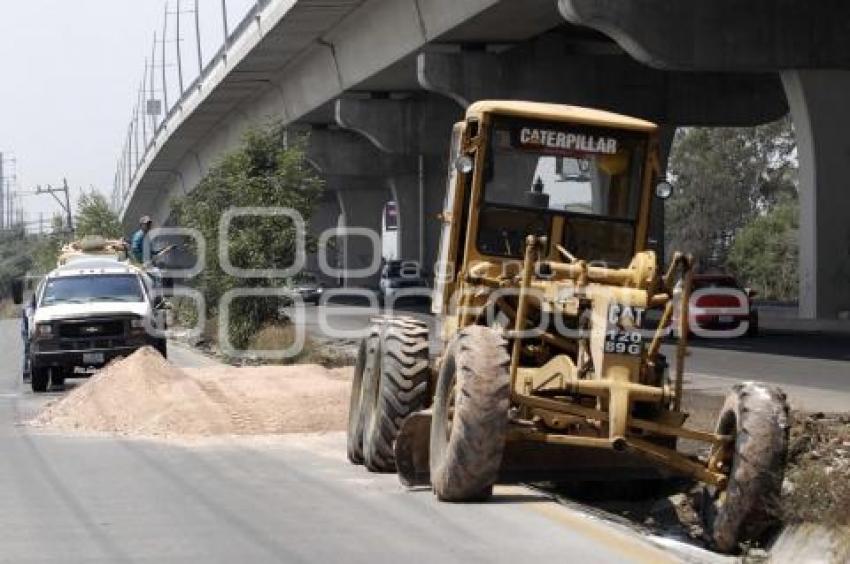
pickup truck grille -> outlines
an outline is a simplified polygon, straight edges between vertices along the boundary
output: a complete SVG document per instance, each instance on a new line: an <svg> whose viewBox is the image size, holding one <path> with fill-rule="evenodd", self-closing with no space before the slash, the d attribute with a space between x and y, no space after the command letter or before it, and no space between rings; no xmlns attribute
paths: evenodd
<svg viewBox="0 0 850 564"><path fill-rule="evenodd" d="M127 346L127 340L120 338L116 339L97 339L73 341L61 341L59 344L59 350L77 351L86 350L107 349L118 348Z"/></svg>
<svg viewBox="0 0 850 564"><path fill-rule="evenodd" d="M88 340L95 339L101 339L113 337L123 337L125 334L125 320L88 320L84 321L60 322L58 331L59 337L63 339L84 339Z"/></svg>

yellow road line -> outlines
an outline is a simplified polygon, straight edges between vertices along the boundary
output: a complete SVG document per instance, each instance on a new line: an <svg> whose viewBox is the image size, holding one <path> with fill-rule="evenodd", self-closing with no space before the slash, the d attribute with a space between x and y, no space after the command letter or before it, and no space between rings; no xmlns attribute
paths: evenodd
<svg viewBox="0 0 850 564"><path fill-rule="evenodd" d="M531 510L569 528L569 529L597 542L607 548L623 555L624 561L645 563L649 564L680 563L681 560L643 540L637 539L616 527L577 512L559 504L550 498L538 493L519 486L504 486L497 489L497 493L502 493L516 495L526 495L533 494L540 495L540 501L521 504L522 508Z"/></svg>

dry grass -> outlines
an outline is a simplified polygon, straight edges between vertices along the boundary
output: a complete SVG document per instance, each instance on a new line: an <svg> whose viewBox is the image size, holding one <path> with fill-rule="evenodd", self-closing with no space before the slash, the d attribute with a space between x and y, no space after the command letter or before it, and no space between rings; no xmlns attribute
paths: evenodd
<svg viewBox="0 0 850 564"><path fill-rule="evenodd" d="M305 338L302 349L295 357L286 360L284 364L318 364L327 368L334 368L352 365L355 360L348 347L330 343L321 342L313 339L308 334ZM268 324L261 329L252 340L250 345L253 350L283 350L291 347L297 338L295 327L290 324Z"/></svg>
<svg viewBox="0 0 850 564"><path fill-rule="evenodd" d="M788 523L819 523L830 527L850 525L850 415L832 416L795 414L788 463L781 504L782 519Z"/></svg>

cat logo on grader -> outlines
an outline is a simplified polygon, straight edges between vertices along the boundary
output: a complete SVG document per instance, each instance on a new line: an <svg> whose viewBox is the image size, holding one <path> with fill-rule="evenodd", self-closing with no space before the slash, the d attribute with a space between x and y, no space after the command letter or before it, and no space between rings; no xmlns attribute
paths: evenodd
<svg viewBox="0 0 850 564"><path fill-rule="evenodd" d="M770 524L769 502L779 494L788 439L788 408L782 391L756 382L737 385L728 397L713 433L687 429L682 403L692 259L676 252L663 273L648 240L653 196L669 196L669 185L661 184L657 126L646 121L591 109L535 103L486 101L474 103L454 129L433 306L443 352L430 359L428 326L414 318L386 316L377 319L361 345L351 400L348 439L348 458L375 471L396 471L407 486L429 484L441 501L486 500L497 482L609 480L638 482L683 475L706 484L706 531L717 550L733 552L741 541L758 537ZM673 371L659 349L675 307L681 324ZM547 131L547 139L605 139L604 152L595 144L529 143L529 131ZM676 449L678 438L706 444L707 457L688 456ZM646 309L663 310L659 329L646 329Z"/></svg>

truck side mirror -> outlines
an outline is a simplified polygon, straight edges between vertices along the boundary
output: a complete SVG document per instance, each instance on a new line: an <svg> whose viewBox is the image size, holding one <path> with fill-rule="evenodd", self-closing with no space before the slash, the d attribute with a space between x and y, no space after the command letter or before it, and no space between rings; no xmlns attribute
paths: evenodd
<svg viewBox="0 0 850 564"><path fill-rule="evenodd" d="M13 299L14 304L19 305L23 304L24 283L23 279L18 278L12 280L11 285L11 291Z"/></svg>

